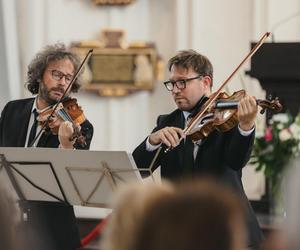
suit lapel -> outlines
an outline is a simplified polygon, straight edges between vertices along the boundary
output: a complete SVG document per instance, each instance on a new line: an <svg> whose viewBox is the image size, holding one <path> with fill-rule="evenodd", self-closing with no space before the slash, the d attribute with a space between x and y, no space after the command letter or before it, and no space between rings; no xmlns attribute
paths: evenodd
<svg viewBox="0 0 300 250"><path fill-rule="evenodd" d="M49 143L49 142L51 138L54 139L52 134L50 130L51 129L46 129L42 134L38 142L37 147L43 147L50 146L50 145L54 146L53 142ZM54 145L57 146L59 145Z"/></svg>
<svg viewBox="0 0 300 250"><path fill-rule="evenodd" d="M25 146L25 142L28 129L28 126L30 118L32 108L34 100L34 99L35 98L31 99L26 103L25 104L23 109L21 110L20 115L20 124L19 122L20 129L20 136L18 139L18 145L23 147Z"/></svg>
<svg viewBox="0 0 300 250"><path fill-rule="evenodd" d="M184 163L184 140L181 140L180 144L173 150L176 151L178 158L179 162L179 166L181 166L182 167ZM183 129L185 125L185 119L182 111L179 111L176 116L174 120L174 127L178 127Z"/></svg>

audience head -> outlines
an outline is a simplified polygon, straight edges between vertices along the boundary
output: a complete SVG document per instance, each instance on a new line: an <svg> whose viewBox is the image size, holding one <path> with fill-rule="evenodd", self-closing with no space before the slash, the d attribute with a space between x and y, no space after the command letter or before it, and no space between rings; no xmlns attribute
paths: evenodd
<svg viewBox="0 0 300 250"><path fill-rule="evenodd" d="M117 196L113 205L113 212L110 217L108 225L104 233L104 238L101 245L102 245L101 249L110 250L132 250L133 244L136 240L137 228L145 214L147 207L161 197L173 192L173 188L171 184L167 182L163 182L162 184L148 183L140 183L130 184L119 191Z"/></svg>
<svg viewBox="0 0 300 250"><path fill-rule="evenodd" d="M239 200L232 191L211 181L197 180L192 182L188 182L173 186L169 183L165 183L161 186L153 184L139 185L132 186L122 193L118 201L111 218L109 229L107 232L103 249L108 250L179 250L198 250L202 249L209 250L239 250L246 247L244 218L243 209Z"/></svg>
<svg viewBox="0 0 300 250"><path fill-rule="evenodd" d="M196 181L181 184L174 192L163 197L159 197L156 202L149 205L140 223L135 246L133 250L143 249L144 250L164 250L168 249L177 250L198 250L202 249L209 250L240 250L246 246L245 235L245 228L241 204L238 199L231 191L213 182L207 181Z"/></svg>

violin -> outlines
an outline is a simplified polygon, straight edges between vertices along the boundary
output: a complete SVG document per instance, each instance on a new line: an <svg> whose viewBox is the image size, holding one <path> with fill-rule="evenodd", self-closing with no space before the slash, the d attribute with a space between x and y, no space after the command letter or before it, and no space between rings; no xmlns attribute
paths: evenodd
<svg viewBox="0 0 300 250"><path fill-rule="evenodd" d="M208 136L212 132L216 130L220 132L224 132L228 131L237 125L238 123L237 107L239 102L246 94L245 90L241 90L236 92L235 92L230 96L225 92L221 92L216 99L213 105L210 106L201 116L197 115L191 120L187 126L189 128L185 135L190 137L193 142L196 142ZM260 112L262 115L266 109L278 112L282 111L282 106L277 98L271 100L263 100L257 99L256 104L262 108ZM202 113L200 109L198 114Z"/></svg>
<svg viewBox="0 0 300 250"><path fill-rule="evenodd" d="M76 140L80 145L85 146L86 144L86 138L82 134L80 130L80 126L86 119L82 109L78 104L76 98L66 98L58 104L54 106L50 106L44 110L38 115L37 119L40 123L40 125L44 127L46 122L48 127L49 127L52 134L57 135L58 133L59 127L63 121L67 121L71 122L73 126L74 132L72 136L69 140L71 141Z"/></svg>

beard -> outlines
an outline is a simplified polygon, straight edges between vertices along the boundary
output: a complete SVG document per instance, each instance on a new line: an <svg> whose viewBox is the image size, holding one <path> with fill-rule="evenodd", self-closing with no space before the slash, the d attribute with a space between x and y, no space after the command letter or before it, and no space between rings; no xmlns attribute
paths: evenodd
<svg viewBox="0 0 300 250"><path fill-rule="evenodd" d="M61 98L64 92L64 88L60 87L57 87L49 88L42 82L40 82L39 91L39 98L43 99L42 100L50 105L52 105L58 102ZM52 92L58 92L62 94L60 95L56 95Z"/></svg>

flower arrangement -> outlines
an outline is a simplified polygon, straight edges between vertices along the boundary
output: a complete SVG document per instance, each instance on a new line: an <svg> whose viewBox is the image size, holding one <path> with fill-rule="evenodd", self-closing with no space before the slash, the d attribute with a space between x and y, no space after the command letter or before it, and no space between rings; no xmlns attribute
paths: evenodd
<svg viewBox="0 0 300 250"><path fill-rule="evenodd" d="M271 190L274 196L278 191L281 183L281 179L285 169L289 161L300 152L300 111L294 119L290 114L282 113L274 115L270 121L269 126L267 126L262 136L256 136L250 164L256 164L256 171L263 171L266 177L271 182L272 188Z"/></svg>

